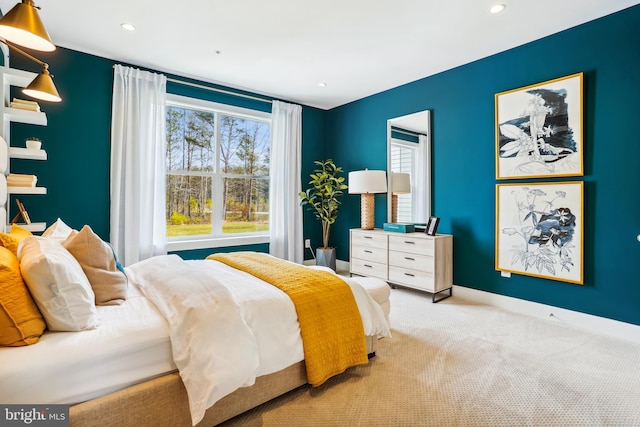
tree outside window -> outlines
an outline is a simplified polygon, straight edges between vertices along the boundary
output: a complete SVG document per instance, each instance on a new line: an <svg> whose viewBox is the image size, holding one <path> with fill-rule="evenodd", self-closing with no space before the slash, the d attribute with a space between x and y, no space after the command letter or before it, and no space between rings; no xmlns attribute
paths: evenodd
<svg viewBox="0 0 640 427"><path fill-rule="evenodd" d="M270 124L267 120L210 109L168 104L166 111L166 209L167 235L169 239L191 236L223 237L227 235L268 233Z"/></svg>

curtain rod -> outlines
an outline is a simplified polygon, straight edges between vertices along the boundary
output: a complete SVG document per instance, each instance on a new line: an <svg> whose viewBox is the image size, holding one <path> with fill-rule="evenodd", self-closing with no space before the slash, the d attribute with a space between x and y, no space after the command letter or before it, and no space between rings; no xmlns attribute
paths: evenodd
<svg viewBox="0 0 640 427"><path fill-rule="evenodd" d="M225 90L213 87L189 82L167 77L167 81L174 83L190 86L198 88L217 92L225 94L244 98L248 99L255 100L267 103L272 104L272 100L257 97L240 93ZM115 68L117 64L113 64L113 68Z"/></svg>
<svg viewBox="0 0 640 427"><path fill-rule="evenodd" d="M392 126L391 131L392 129L392 132L402 133L407 135L414 136L424 135L424 134L417 132L405 130Z"/></svg>
<svg viewBox="0 0 640 427"><path fill-rule="evenodd" d="M167 77L167 81L175 83L194 87L198 88L217 92L248 99L260 101L271 104L272 102L271 100L257 97L240 93L225 90L213 87L189 82L171 78Z"/></svg>

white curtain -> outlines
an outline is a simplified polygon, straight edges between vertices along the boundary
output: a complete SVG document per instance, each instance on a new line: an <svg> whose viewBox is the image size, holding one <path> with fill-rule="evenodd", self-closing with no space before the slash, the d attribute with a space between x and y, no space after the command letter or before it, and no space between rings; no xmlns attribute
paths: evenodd
<svg viewBox="0 0 640 427"><path fill-rule="evenodd" d="M302 264L304 252L303 241L302 209L299 203L298 194L301 190L301 155L302 109L300 105L289 104L278 101L273 101L272 108L271 147L270 182L270 215L270 254L277 257Z"/></svg>
<svg viewBox="0 0 640 427"><path fill-rule="evenodd" d="M165 210L165 176L164 172L165 152L165 118L166 76L122 66L116 64L114 71L112 115L110 190L110 240L121 262L125 265L129 265L152 256L166 253L165 247L166 235Z"/></svg>
<svg viewBox="0 0 640 427"><path fill-rule="evenodd" d="M419 135L419 140L418 144L417 157L415 163L415 182L412 186L412 202L414 207L414 221L426 223L431 213L431 174L430 145L429 138L425 135Z"/></svg>

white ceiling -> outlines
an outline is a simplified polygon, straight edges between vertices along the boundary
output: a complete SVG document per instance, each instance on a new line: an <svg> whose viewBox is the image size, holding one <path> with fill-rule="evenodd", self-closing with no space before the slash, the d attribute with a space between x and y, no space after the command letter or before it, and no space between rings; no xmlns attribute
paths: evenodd
<svg viewBox="0 0 640 427"><path fill-rule="evenodd" d="M329 109L514 47L640 3L636 0L389 0L226 0L36 0L43 21L56 45L160 71L225 85L324 109ZM506 10L496 16L488 12L491 5L499 1L507 5ZM0 8L5 13L19 1L15 0L0 0ZM127 32L119 26L127 21L137 27L136 32Z"/></svg>
<svg viewBox="0 0 640 427"><path fill-rule="evenodd" d="M391 119L389 121L392 126L407 130L413 131L418 133L427 134L429 127L429 111L424 111L418 112L403 116Z"/></svg>

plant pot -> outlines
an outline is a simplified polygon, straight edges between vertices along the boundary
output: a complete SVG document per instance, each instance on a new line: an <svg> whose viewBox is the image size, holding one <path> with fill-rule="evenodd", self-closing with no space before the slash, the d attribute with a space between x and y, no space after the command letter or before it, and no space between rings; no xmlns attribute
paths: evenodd
<svg viewBox="0 0 640 427"><path fill-rule="evenodd" d="M40 150L41 148L41 141L35 140L26 140L26 142L25 144L27 149L36 150Z"/></svg>
<svg viewBox="0 0 640 427"><path fill-rule="evenodd" d="M336 252L335 248L316 248L316 265L328 267L335 271L336 271Z"/></svg>

